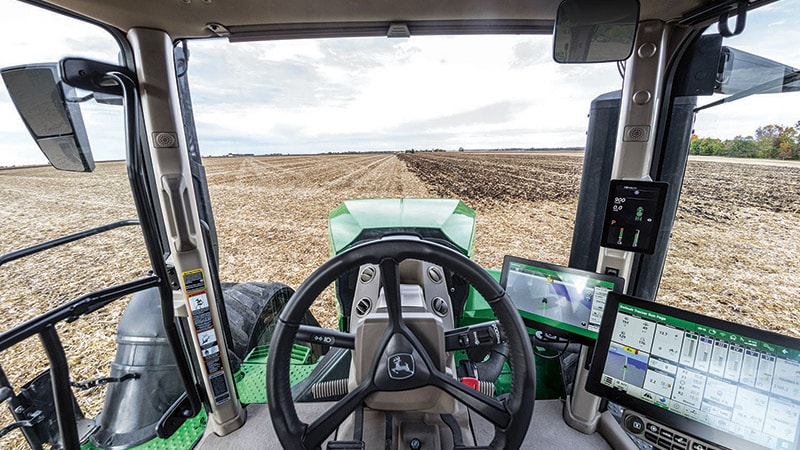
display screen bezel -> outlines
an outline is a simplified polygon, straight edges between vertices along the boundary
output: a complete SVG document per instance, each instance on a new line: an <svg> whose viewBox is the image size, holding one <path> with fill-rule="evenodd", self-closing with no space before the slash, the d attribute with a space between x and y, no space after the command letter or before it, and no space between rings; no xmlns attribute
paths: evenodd
<svg viewBox="0 0 800 450"><path fill-rule="evenodd" d="M505 290L507 286L508 276L512 263L521 264L537 269L578 277L585 277L600 282L612 283L615 287L611 292L621 292L624 288L624 279L616 276L587 271L513 256L505 255L503 262L500 283ZM597 337L597 332L584 329L568 323L556 321L527 310L517 307L524 323L529 327L573 342L577 342L586 345L593 345Z"/></svg>
<svg viewBox="0 0 800 450"><path fill-rule="evenodd" d="M602 322L607 325L601 328L595 347L586 384L586 391L605 398L625 408L630 408L670 427L709 442L731 448L769 449L755 443L672 412L654 403L650 403L630 395L623 391L601 383L611 342L620 303L716 330L721 330L734 335L746 337L780 347L797 350L796 356L800 359L800 339L784 336L771 332L698 314L657 303L617 293L609 293Z"/></svg>

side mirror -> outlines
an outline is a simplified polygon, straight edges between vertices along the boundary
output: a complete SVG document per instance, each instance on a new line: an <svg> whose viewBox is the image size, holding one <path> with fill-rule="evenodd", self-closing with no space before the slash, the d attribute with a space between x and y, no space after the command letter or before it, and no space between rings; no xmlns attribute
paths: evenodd
<svg viewBox="0 0 800 450"><path fill-rule="evenodd" d="M626 60L632 52L639 18L640 5L638 0L563 0L559 5L555 21L553 57L557 63L588 63Z"/></svg>
<svg viewBox="0 0 800 450"><path fill-rule="evenodd" d="M753 94L789 92L800 90L800 84L797 79L798 69L754 54L723 45L721 54L720 69L717 75L717 84L715 92L726 94L737 94L751 90Z"/></svg>
<svg viewBox="0 0 800 450"><path fill-rule="evenodd" d="M59 170L82 172L94 171L95 165L78 103L75 90L61 81L58 64L53 63L11 67L0 70L11 99L32 136L51 164Z"/></svg>

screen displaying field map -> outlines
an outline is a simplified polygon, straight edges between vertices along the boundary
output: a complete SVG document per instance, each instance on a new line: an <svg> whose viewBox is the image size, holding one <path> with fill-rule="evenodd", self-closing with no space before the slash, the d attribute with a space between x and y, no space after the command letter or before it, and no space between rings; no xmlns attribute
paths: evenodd
<svg viewBox="0 0 800 450"><path fill-rule="evenodd" d="M621 288L622 280L618 278L552 265L530 261L512 261L506 263L505 283L506 291L524 319L534 322L533 326L544 325L546 331L568 339L574 336L596 339L603 315L603 310L608 292Z"/></svg>

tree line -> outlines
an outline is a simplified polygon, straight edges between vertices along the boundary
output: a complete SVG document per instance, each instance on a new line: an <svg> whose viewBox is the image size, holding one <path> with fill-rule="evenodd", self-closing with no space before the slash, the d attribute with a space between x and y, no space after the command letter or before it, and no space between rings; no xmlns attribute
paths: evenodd
<svg viewBox="0 0 800 450"><path fill-rule="evenodd" d="M739 136L724 141L717 138L701 138L693 134L690 141L690 155L705 155L750 158L764 158L786 160L800 160L800 120L793 126L787 126L775 124L766 125L757 128L754 136Z"/></svg>

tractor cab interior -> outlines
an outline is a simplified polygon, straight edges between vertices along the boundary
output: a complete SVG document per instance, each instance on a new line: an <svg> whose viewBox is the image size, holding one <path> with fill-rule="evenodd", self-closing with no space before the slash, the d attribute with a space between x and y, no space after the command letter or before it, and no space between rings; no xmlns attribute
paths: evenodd
<svg viewBox="0 0 800 450"><path fill-rule="evenodd" d="M679 216L729 217L708 211L716 197L754 199L741 208L755 225L744 247L734 241L729 277L737 279L740 259L774 250L791 259L800 251L787 224L788 238L756 215L766 203L788 220L798 214L798 166L762 163L782 185L749 187L727 176L749 163L740 161L688 188L690 154L800 160L799 127L766 125L750 136L721 141L695 135L698 114L733 122L724 108L739 100L784 97L785 103L750 103L756 117L796 106L800 55L780 29L797 28L800 6L796 0L527 0L476 1L222 0L141 1L21 0L25 5L110 35L117 60L94 56L94 41L79 43L87 51L58 60L3 64L2 79L21 122L50 166L67 172L102 172L107 157L87 128L123 123L116 137L128 182L137 217L35 243L2 234L0 272L38 254L125 227L140 228L149 270L133 280L92 289L9 327L0 333L0 399L10 407L0 437L34 448L99 449L143 448L475 449L532 448L705 450L740 449L792 450L800 447L800 331L773 323L738 321L695 304L707 294L684 292L663 280ZM233 180L265 190L284 187L266 171L280 171L288 186L312 157L268 155L284 138L301 153L324 153L319 143L338 149L321 164L348 176L338 186L397 182L406 189L394 199L359 190L303 222L278 216L273 229L258 228L257 190L240 187L227 199L254 215L238 221L263 248L248 244L227 259L223 208L212 185ZM488 167L519 170L501 180L506 189L480 207L509 215L565 168L543 172L524 161L530 156L583 162L568 193L545 192L551 207L574 197L575 211L536 210L517 214L493 267L479 262L480 233L502 225L469 204L477 191L495 183ZM130 299L119 322L111 372L83 384L74 380L74 346L61 344L62 330L107 309L119 299ZM305 246L277 255L281 230L314 229L327 213L327 259L317 267ZM501 136L512 128L533 141L548 133L578 133L578 151L559 144L481 165L474 155L505 158L525 150ZM235 283L221 275L232 260L278 261L303 281L296 283L252 271ZM9 355L37 336L48 358L45 372L19 375ZM763 267L775 303L791 304L799 292L791 267ZM398 164L428 184L427 195L409 194L396 165L379 178L356 165ZM703 269L698 253L711 245L692 235L681 275L690 288ZM73 391L107 385L99 414L84 415ZM533 250L527 226L558 216L569 224L568 236L554 226ZM202 154L220 143L236 143L227 156L240 168L256 168L249 178ZM426 116L424 96L455 105L455 112ZM16 168L0 169L0 186L11 199ZM490 152L471 152L448 141L443 129ZM381 141L402 130L410 148L382 147ZM444 142L445 149L413 150L421 135ZM678 207L686 188L701 201L689 212ZM354 162L353 150L378 150L374 162ZM315 128L307 143L291 142L293 132ZM382 94L355 107L352 99L372 89ZM779 324L796 322L798 311L790 304ZM296 204L313 201L311 191L294 190ZM94 103L114 109L115 115L85 112ZM353 130L342 145L334 141L337 129ZM406 65L414 58L430 60L423 71ZM729 297L736 314L748 294ZM535 94L509 85L521 77ZM358 126L379 116L380 129ZM242 134L227 142L221 131ZM548 244L558 256L545 260ZM508 62L491 56L508 51ZM482 39L496 46L484 53Z"/></svg>

